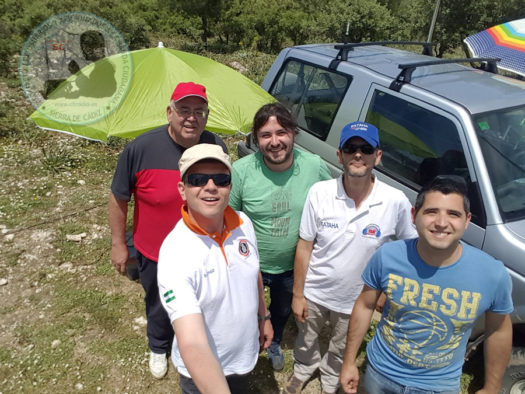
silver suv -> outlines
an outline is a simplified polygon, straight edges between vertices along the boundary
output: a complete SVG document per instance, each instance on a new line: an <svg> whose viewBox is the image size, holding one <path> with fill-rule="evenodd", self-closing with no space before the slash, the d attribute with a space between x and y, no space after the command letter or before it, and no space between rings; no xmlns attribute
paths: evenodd
<svg viewBox="0 0 525 394"><path fill-rule="evenodd" d="M444 60L371 43L333 45L327 44L297 46L281 50L263 82L262 87L287 106L296 115L301 131L295 140L298 147L320 155L327 163L334 176L341 172L336 153L341 129L349 122L363 120L378 126L383 157L375 173L380 179L402 190L413 203L421 185L438 174L454 174L463 176L468 181L472 212L472 222L463 239L504 262L512 278L515 309L511 317L514 325L514 344L511 362L506 373L503 392L525 392L525 82L464 66ZM239 156L244 156L255 149L249 138L238 145ZM483 340L482 324L478 324L472 335L473 348ZM485 64L495 69L493 60Z"/></svg>

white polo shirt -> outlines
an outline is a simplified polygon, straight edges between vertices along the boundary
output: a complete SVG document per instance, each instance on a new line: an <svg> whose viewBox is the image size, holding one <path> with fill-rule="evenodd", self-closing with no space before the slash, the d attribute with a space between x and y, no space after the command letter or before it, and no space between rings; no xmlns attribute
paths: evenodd
<svg viewBox="0 0 525 394"><path fill-rule="evenodd" d="M375 178L372 191L357 210L353 200L347 196L342 183L342 175L335 179L316 183L310 189L301 218L300 237L307 241L315 241L305 280L304 295L310 300L336 312L350 314L354 303L362 288L361 274L373 253L384 243L394 239L417 238L417 233L411 219L411 204L402 192L389 186Z"/></svg>
<svg viewBox="0 0 525 394"><path fill-rule="evenodd" d="M258 288L259 260L256 240L252 224L249 218L241 212L237 213L228 206L225 212L225 229L222 234L208 234L190 219L184 205L182 218L165 239L160 250L158 265L158 284L161 301L169 316L171 322L186 315L198 313L202 314L210 346L221 366L225 375L248 373L253 369L257 361L259 349L258 304ZM179 373L185 376L191 377L182 360L175 337L173 342L172 359Z"/></svg>

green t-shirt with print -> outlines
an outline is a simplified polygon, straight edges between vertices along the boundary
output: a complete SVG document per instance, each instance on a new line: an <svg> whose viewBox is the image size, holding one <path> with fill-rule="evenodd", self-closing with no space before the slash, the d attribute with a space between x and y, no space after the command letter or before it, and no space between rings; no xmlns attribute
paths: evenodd
<svg viewBox="0 0 525 394"><path fill-rule="evenodd" d="M259 151L240 159L233 163L232 179L232 187L229 203L233 209L242 211L252 220L257 238L261 271L273 274L278 274L293 269L296 245L298 241L301 216L308 191L313 184L319 181L331 179L331 175L324 161L319 156L294 148L294 160L292 165L288 170L281 172L270 171L264 163L262 155Z"/></svg>

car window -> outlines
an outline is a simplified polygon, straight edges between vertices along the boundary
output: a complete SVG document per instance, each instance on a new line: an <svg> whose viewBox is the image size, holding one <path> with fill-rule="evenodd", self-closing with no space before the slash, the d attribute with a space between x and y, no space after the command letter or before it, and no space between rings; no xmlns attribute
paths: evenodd
<svg viewBox="0 0 525 394"><path fill-rule="evenodd" d="M295 60L289 60L283 66L269 92L292 111L297 120L299 127L314 135L324 141L328 134L334 118L351 80L349 76L342 75L323 68Z"/></svg>
<svg viewBox="0 0 525 394"><path fill-rule="evenodd" d="M481 149L484 157L503 221L513 221L525 218L525 107L520 107L501 110L475 115L473 119Z"/></svg>
<svg viewBox="0 0 525 394"><path fill-rule="evenodd" d="M383 152L382 159L378 169L397 180L417 190L437 175L444 174L458 175L463 177L469 186L469 194L474 223L484 226L485 220L477 185L472 182L457 128L451 120L427 109L382 91L376 91L373 96L370 107L365 120L379 128L381 148Z"/></svg>

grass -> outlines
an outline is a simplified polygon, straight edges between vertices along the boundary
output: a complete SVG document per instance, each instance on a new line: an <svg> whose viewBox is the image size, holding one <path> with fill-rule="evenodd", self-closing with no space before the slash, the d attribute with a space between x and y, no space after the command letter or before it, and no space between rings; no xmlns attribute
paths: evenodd
<svg viewBox="0 0 525 394"><path fill-rule="evenodd" d="M109 262L109 236L105 208L109 186L116 161L125 141L112 139L107 145L40 130L24 120L32 112L19 88L7 88L13 84L0 81L0 85L12 102L0 105L0 216L2 259L0 276L9 282L0 288L0 293L5 301L0 309L2 336L0 340L0 392L96 392L97 388L118 393L127 383L113 378L121 368L127 368L139 358L143 359L146 348L144 327L134 330L129 322L144 313L140 286L116 275ZM84 232L88 235L79 243L67 241L65 236ZM104 343L99 349L91 344ZM129 375L123 374L125 380L131 380ZM138 384L133 392L141 391ZM120 366L114 365L117 356Z"/></svg>

